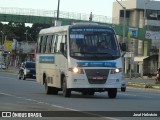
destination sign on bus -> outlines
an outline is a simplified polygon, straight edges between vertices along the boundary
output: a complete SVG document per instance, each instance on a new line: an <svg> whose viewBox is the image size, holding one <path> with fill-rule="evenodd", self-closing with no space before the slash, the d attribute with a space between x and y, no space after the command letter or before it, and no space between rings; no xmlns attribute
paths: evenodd
<svg viewBox="0 0 160 120"><path fill-rule="evenodd" d="M77 62L79 68L80 67L116 67L116 63L114 62Z"/></svg>
<svg viewBox="0 0 160 120"><path fill-rule="evenodd" d="M108 29L104 28L106 29L102 28L74 28L70 30L72 31L70 32L114 32L110 29Z"/></svg>

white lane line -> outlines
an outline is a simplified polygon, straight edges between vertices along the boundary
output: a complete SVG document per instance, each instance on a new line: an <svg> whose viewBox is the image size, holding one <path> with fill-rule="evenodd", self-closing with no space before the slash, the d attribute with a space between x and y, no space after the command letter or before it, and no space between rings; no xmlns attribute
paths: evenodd
<svg viewBox="0 0 160 120"><path fill-rule="evenodd" d="M14 78L6 77L0 76L0 78L4 78L13 80L17 80ZM18 78L17 77L17 79L18 79Z"/></svg>
<svg viewBox="0 0 160 120"><path fill-rule="evenodd" d="M43 104L49 106L55 107L68 110L72 111L76 111L87 114L97 116L105 119L114 120L120 120L120 119L109 117L105 117L101 115L91 113L87 112L85 112L78 110L70 108L68 108L61 106L48 103L39 101L37 100L27 98L23 97L21 97L14 95L1 92L0 93L0 94L8 96L13 97L20 99L26 100L27 101L34 102L39 104Z"/></svg>
<svg viewBox="0 0 160 120"><path fill-rule="evenodd" d="M117 93L119 94L128 96L141 97L150 98L150 99L154 97L144 96L144 94L137 95L133 94L125 93ZM142 97L142 95L143 95L143 96Z"/></svg>

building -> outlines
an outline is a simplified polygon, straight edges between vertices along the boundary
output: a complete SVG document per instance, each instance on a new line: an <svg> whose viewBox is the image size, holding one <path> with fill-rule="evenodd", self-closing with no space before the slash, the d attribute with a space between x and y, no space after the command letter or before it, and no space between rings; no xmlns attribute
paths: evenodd
<svg viewBox="0 0 160 120"><path fill-rule="evenodd" d="M18 66L21 62L28 61L35 61L35 56L36 42L31 42L27 41L27 42L25 41L21 42L17 42L14 38L13 40L12 47L12 52L11 65L13 65Z"/></svg>
<svg viewBox="0 0 160 120"><path fill-rule="evenodd" d="M160 50L160 1L142 0L122 0L117 2L117 1L113 3L113 13L112 11L113 16L112 23L115 24L122 24L124 28L124 30L123 30L125 38L122 38L122 36L119 36L119 41L121 42L122 40L128 44L128 52L126 56L125 54L125 71L126 75L129 71L134 71L142 76L143 76L143 59L144 59L158 53L153 53L153 51L158 51L159 48ZM145 35L145 39L140 39L136 38L137 34L141 34L141 36ZM145 33L141 33L138 31L141 27L145 29ZM160 60L157 60L159 64L158 65L160 68ZM128 29L126 29L126 26L128 26Z"/></svg>

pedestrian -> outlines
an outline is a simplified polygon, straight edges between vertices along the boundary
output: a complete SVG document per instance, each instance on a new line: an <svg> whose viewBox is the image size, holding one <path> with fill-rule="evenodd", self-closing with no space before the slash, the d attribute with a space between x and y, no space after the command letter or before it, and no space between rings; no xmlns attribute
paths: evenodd
<svg viewBox="0 0 160 120"><path fill-rule="evenodd" d="M158 68L157 71L156 77L156 81L160 81L160 68Z"/></svg>

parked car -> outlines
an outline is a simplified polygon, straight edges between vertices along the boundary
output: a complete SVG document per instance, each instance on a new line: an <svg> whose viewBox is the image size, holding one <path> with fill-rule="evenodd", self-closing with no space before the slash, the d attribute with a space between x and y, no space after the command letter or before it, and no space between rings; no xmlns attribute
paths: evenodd
<svg viewBox="0 0 160 120"><path fill-rule="evenodd" d="M6 67L4 63L0 63L0 69L6 69Z"/></svg>
<svg viewBox="0 0 160 120"><path fill-rule="evenodd" d="M18 79L22 79L25 80L27 78L31 78L36 79L36 71L35 64L36 66L35 62L29 61L25 61L27 62L23 62L20 67L19 69L18 78Z"/></svg>

